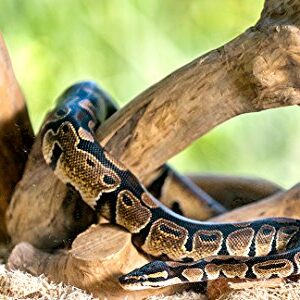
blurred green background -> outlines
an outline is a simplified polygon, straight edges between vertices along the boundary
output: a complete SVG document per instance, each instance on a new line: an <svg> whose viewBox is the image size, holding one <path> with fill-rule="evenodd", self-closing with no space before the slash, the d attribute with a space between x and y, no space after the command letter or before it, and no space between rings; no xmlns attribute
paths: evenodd
<svg viewBox="0 0 300 300"><path fill-rule="evenodd" d="M55 97L67 86L76 81L84 79L93 79L99 82L118 102L122 106L136 95L174 70L200 55L225 43L255 23L259 16L263 4L262 0L100 0L61 0L0 0L0 25L9 49L17 77L26 96L33 125L37 132L45 113L54 105ZM216 128L170 161L179 170L193 172L220 172L264 177L288 187L296 183L300 178L299 138L300 114L299 108L291 107L237 117Z"/></svg>

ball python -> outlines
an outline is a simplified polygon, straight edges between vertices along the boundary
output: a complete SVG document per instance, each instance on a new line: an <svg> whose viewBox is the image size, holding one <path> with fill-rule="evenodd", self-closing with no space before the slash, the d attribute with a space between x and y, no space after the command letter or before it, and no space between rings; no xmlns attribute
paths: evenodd
<svg viewBox="0 0 300 300"><path fill-rule="evenodd" d="M133 174L121 163L113 157L96 141L95 130L105 118L110 116L115 110L115 106L110 102L110 97L93 82L82 82L72 86L59 97L57 105L43 126L41 133L42 137L42 152L46 162L61 181L77 190L85 202L112 223L120 226L131 232L133 242L140 250L161 260L154 261L119 278L120 284L127 289L142 289L186 282L198 282L222 277L233 278L263 278L284 277L300 272L300 250L299 246L300 220L283 218L271 218L258 220L251 222L229 223L213 223L197 221L180 216L160 203L156 198L152 196Z"/></svg>

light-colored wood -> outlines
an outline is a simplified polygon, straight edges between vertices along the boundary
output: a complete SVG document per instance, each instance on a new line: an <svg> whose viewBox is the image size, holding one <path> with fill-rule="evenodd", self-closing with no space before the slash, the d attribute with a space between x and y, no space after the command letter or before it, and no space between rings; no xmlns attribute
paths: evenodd
<svg viewBox="0 0 300 300"><path fill-rule="evenodd" d="M267 0L261 17L257 24L227 44L198 58L170 75L138 96L106 122L97 132L99 139L113 155L129 168L141 179L146 178L163 163L197 138L228 119L243 113L300 103L300 79L299 75L300 57L300 41L299 20L300 2L295 0ZM36 145L36 151L32 152L23 178L13 198L7 220L10 235L19 237L14 242L25 240L29 241L37 246L41 246L40 240L48 240L49 227L59 213L68 224L73 222L74 210L64 210L61 198L67 193L53 177L52 172L45 164L38 149L41 145ZM58 227L50 232L55 243L63 242L68 227ZM30 216L27 211L28 207L33 207ZM48 210L50 212L46 215L40 213ZM87 219L93 219L90 214ZM18 206L18 213L14 212ZM38 171L41 175L35 176ZM18 223L22 220L22 226Z"/></svg>
<svg viewBox="0 0 300 300"><path fill-rule="evenodd" d="M123 299L134 300L143 299L148 296L160 294L173 294L182 291L188 287L188 285L182 286L170 287L133 292L122 289L118 282L118 277L122 274L126 273L149 262L143 255L138 252L131 242L131 235L127 232L121 230L109 224L103 224L92 226L74 240L71 250L67 251L60 251L54 254L45 253L24 242L17 245L13 250L7 264L9 269L17 268L35 275L45 274L51 281L68 283L83 289L102 299Z"/></svg>
<svg viewBox="0 0 300 300"><path fill-rule="evenodd" d="M245 177L224 175L206 174L195 174L193 175L188 175L189 179L191 180L199 187L213 198L215 199L225 207L231 210L238 207L260 200L284 190L284 189L277 184L261 178L251 178Z"/></svg>
<svg viewBox="0 0 300 300"><path fill-rule="evenodd" d="M21 178L28 155L32 145L34 136L27 111L23 95L14 74L10 58L3 38L0 32L0 242L7 239L7 235L5 223L5 213L9 203L16 184Z"/></svg>
<svg viewBox="0 0 300 300"><path fill-rule="evenodd" d="M142 93L106 122L98 131L99 138L110 152L121 160L141 179L145 178L154 170L170 158L186 147L193 141L224 121L240 114L300 103L300 79L299 75L300 59L299 17L300 9L300 0L266 0L264 10L257 24L247 30L229 43L198 58L168 76Z"/></svg>
<svg viewBox="0 0 300 300"><path fill-rule="evenodd" d="M214 217L210 219L210 221L219 222L232 222L247 221L257 219L272 217L284 217L300 219L300 184L297 184L292 188L286 191L283 191L271 196L256 203L249 204L239 208L233 210L219 216Z"/></svg>

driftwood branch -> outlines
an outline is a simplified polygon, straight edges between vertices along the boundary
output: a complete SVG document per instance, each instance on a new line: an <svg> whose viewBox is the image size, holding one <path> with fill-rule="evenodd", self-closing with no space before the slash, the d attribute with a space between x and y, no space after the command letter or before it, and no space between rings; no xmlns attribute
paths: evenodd
<svg viewBox="0 0 300 300"><path fill-rule="evenodd" d="M277 193L284 190L279 185L264 179L260 178L252 178L236 176L222 175L207 175L203 174L199 175L195 174L193 175L189 175L189 178L199 187L213 198L217 200L220 203L226 208L231 210L235 208L243 206L250 203L255 202Z"/></svg>
<svg viewBox="0 0 300 300"><path fill-rule="evenodd" d="M299 17L300 5L298 1L270 0L266 3L260 19L256 25L226 45L199 58L169 76L140 95L105 123L97 132L99 139L114 156L120 160L145 182L159 166L197 138L224 121L239 114L300 103L300 78L298 74L300 59ZM138 299L148 294L127 293L118 286L117 277L149 261L132 246L129 234L108 225L98 225L92 227L77 237L68 251L49 254L23 243L16 246L9 260L8 266L20 268L36 274L46 273L53 281L63 281L83 288L101 297L119 298L126 296ZM80 199L77 193L68 191L57 179L45 164L40 151L40 137L38 136L30 157L23 177L16 190L7 215L8 228L14 243L25 240L40 248L52 248L60 245L66 240L72 240L80 232L96 221L96 216ZM212 219L216 221L233 221L278 216L299 218L299 185L288 191L282 191L264 200ZM248 195L243 185L243 197L252 199L255 192L257 198L272 194L281 189L266 183L264 187L255 188L248 182ZM219 281L208 283L208 293L218 290L224 293L230 288L226 280L218 286ZM229 192L229 199L233 198L239 193L235 185ZM174 292L187 286L166 288L165 293ZM223 181L223 185L219 185L219 191L228 188L232 183ZM170 199L174 193L165 197Z"/></svg>
<svg viewBox="0 0 300 300"><path fill-rule="evenodd" d="M277 217L287 217L291 218L300 219L300 183L288 190L280 192L273 195L256 203L249 204L233 210L219 216L214 217L209 220L211 221L217 222L238 221L247 221L260 218Z"/></svg>
<svg viewBox="0 0 300 300"><path fill-rule="evenodd" d="M0 103L1 107L0 112L0 241L4 241L7 237L5 225L5 213L9 203L16 184L20 179L23 173L25 164L33 142L33 133L23 96L14 74L8 52L4 41L0 33L0 68L1 72L0 77Z"/></svg>
<svg viewBox="0 0 300 300"><path fill-rule="evenodd" d="M300 103L300 79L299 75L300 57L299 19L300 3L295 0L267 0L260 19L257 24L229 43L200 57L167 77L141 94L106 122L97 132L99 139L113 155L127 166L141 179L146 178L163 163L197 138L226 120L240 114ZM7 217L8 228L14 243L26 240L39 247L51 247L60 243L68 236L73 236L88 225L94 218L92 212L84 214L77 213L83 209L88 210L76 195L72 195L74 206L70 207L69 196L66 189L54 176L43 160L40 149L40 140L38 139L30 156L25 173L13 198ZM27 207L32 207L30 216L26 211Z"/></svg>
<svg viewBox="0 0 300 300"><path fill-rule="evenodd" d="M173 294L189 287L189 285L185 285L180 287L168 287L157 290L149 290L134 292L124 290L118 283L118 277L122 274L126 273L149 262L143 255L138 252L131 242L131 235L127 232L121 230L109 224L93 225L86 231L78 236L74 241L70 251L59 251L54 254L47 253L37 249L28 243L19 243L13 250L9 258L7 265L9 269L20 269L31 273L36 276L44 274L51 280L55 282L64 282L76 286L85 290L102 299L125 299L132 300L145 299L145 297L157 294Z"/></svg>

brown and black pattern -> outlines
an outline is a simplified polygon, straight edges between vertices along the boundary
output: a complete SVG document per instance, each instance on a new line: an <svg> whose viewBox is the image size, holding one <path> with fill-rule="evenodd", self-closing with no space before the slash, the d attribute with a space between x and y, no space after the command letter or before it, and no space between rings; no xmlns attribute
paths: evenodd
<svg viewBox="0 0 300 300"><path fill-rule="evenodd" d="M250 227L246 227L248 228L244 228L237 230L236 230L228 235L226 239L226 246L229 254L233 256L248 256L248 254L250 250L250 246L254 237L255 233L254 229Z"/></svg>
<svg viewBox="0 0 300 300"><path fill-rule="evenodd" d="M215 279L219 278L221 273L224 277L229 278L245 278L246 273L248 269L248 267L246 263L228 264L225 263L221 264L215 264L211 263L211 264L206 265L205 270L208 279Z"/></svg>
<svg viewBox="0 0 300 300"><path fill-rule="evenodd" d="M119 193L117 197L116 212L116 223L122 226L132 233L136 233L141 231L149 222L151 218L151 211L147 208L141 204L140 200L136 197L128 190L124 190Z"/></svg>
<svg viewBox="0 0 300 300"><path fill-rule="evenodd" d="M293 258L296 266L297 266L297 269L300 270L300 251L295 253Z"/></svg>
<svg viewBox="0 0 300 300"><path fill-rule="evenodd" d="M58 158L54 172L63 182L72 184L80 193L83 199L93 208L100 197L102 193L114 191L121 185L121 179L116 172L106 167L90 153L77 147L80 141L80 137L73 126L70 122L63 122L56 133L50 130L44 135L43 152L47 162L49 162L54 152L56 146L61 152L60 158ZM91 183L91 178L93 179Z"/></svg>
<svg viewBox="0 0 300 300"><path fill-rule="evenodd" d="M42 149L45 160L52 168L60 180L74 187L81 195L84 201L111 221L125 228L133 234L142 250L151 255L178 261L174 262L155 261L120 278L120 282L124 287L137 289L162 286L176 283L209 280L221 277L234 278L260 278L283 277L299 273L300 250L298 243L300 220L273 218L241 223L209 223L190 220L172 212L151 195L130 171L107 152L97 141L94 130L106 118L116 111L111 99L92 82L82 82L71 87L60 98L57 107L44 125L42 132Z"/></svg>
<svg viewBox="0 0 300 300"><path fill-rule="evenodd" d="M213 256L218 254L222 246L223 240L223 235L221 231L219 230L199 230L194 234L193 239L193 249L192 253L193 254L188 257L192 257L195 261L205 257L208 257Z"/></svg>
<svg viewBox="0 0 300 300"><path fill-rule="evenodd" d="M141 197L141 201L144 202L142 203L148 207L153 209L158 207L158 203L154 201L152 197L146 193L143 193Z"/></svg>
<svg viewBox="0 0 300 300"><path fill-rule="evenodd" d="M267 225L262 225L255 237L255 255L258 256L264 256L269 254L272 249L272 244L274 240L276 232L276 230L273 226Z"/></svg>
<svg viewBox="0 0 300 300"><path fill-rule="evenodd" d="M118 169L122 171L126 171L127 170L125 166L120 162L113 158L108 152L104 152L104 153L106 160L107 160L112 164L118 168Z"/></svg>
<svg viewBox="0 0 300 300"><path fill-rule="evenodd" d="M175 223L162 218L155 221L151 227L144 244L141 247L145 252L157 257L164 255L171 259L179 260L186 256L185 244L187 240L188 236L188 232L186 228L180 226Z"/></svg>
<svg viewBox="0 0 300 300"><path fill-rule="evenodd" d="M288 244L295 234L299 231L299 227L291 225L292 226L286 226L279 228L279 229L276 236L276 248L278 252L282 252L286 250Z"/></svg>
<svg viewBox="0 0 300 300"><path fill-rule="evenodd" d="M286 259L274 259L276 260L271 260L263 262L259 262L252 266L252 271L256 276L256 278L261 279L259 278L268 279L277 275L277 277L286 277L292 274L294 270L293 264L290 260Z"/></svg>
<svg viewBox="0 0 300 300"><path fill-rule="evenodd" d="M204 271L202 269L198 268L187 268L183 270L182 275L190 282L201 282L204 275Z"/></svg>

